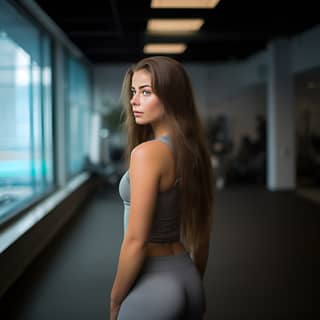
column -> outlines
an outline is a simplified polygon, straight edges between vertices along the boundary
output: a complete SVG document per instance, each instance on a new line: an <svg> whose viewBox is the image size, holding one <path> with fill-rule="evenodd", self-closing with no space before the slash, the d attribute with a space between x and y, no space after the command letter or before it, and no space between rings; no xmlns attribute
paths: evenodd
<svg viewBox="0 0 320 320"><path fill-rule="evenodd" d="M293 99L293 80L291 72L291 67L290 44L289 40L284 40L280 39L274 41L270 44L268 49L269 59L267 117L267 188L272 191L283 190L290 190L295 189L296 179L295 146L295 113Z"/></svg>

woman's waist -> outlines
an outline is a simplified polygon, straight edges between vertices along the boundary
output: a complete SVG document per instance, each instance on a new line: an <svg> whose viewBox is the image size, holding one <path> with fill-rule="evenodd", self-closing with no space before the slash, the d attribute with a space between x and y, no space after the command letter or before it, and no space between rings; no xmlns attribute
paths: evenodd
<svg viewBox="0 0 320 320"><path fill-rule="evenodd" d="M160 243L148 242L147 247L147 256L170 256L185 252L186 252L184 245L180 242Z"/></svg>

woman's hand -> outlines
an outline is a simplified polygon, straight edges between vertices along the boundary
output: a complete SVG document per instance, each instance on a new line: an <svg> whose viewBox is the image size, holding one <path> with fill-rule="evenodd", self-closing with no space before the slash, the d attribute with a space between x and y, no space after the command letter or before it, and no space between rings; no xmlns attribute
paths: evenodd
<svg viewBox="0 0 320 320"><path fill-rule="evenodd" d="M110 306L110 320L117 320L119 311L120 309L120 304L117 304L111 301Z"/></svg>

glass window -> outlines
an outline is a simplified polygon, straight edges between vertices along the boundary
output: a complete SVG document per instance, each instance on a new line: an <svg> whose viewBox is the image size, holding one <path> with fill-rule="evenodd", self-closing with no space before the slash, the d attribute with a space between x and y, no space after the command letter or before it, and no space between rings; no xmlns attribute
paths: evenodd
<svg viewBox="0 0 320 320"><path fill-rule="evenodd" d="M67 151L68 175L69 177L73 176L83 170L89 153L90 120L91 104L91 88L89 70L84 64L72 57L67 55L66 57L67 73L66 111L66 122L67 142L66 153Z"/></svg>
<svg viewBox="0 0 320 320"><path fill-rule="evenodd" d="M0 223L19 211L28 203L33 201L53 186L52 135L52 106L51 59L50 40L28 20L22 16L8 3L0 0L0 138Z"/></svg>

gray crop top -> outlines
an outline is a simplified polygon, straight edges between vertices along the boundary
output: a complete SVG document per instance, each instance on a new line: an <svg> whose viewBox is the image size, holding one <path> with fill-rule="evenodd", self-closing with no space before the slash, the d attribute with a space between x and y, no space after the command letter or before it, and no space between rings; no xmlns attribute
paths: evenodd
<svg viewBox="0 0 320 320"><path fill-rule="evenodd" d="M156 202L153 222L149 238L150 242L160 243L171 242L176 242L180 240L180 221L178 211L178 192L177 181L170 189L163 192L159 191ZM128 170L122 177L119 184L119 193L124 203L124 232L126 232L130 210L130 180ZM168 136L162 136L158 139L167 144L171 147L171 143Z"/></svg>

